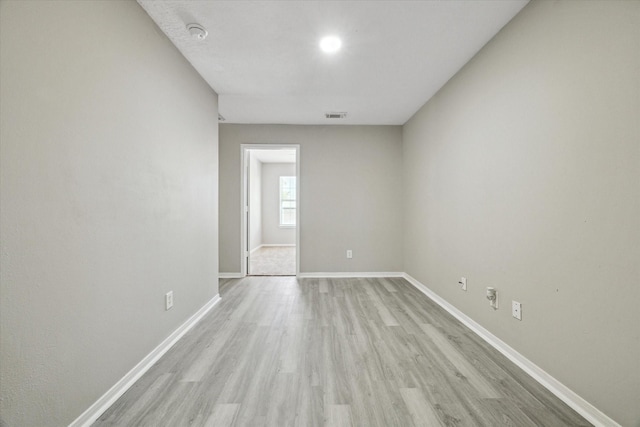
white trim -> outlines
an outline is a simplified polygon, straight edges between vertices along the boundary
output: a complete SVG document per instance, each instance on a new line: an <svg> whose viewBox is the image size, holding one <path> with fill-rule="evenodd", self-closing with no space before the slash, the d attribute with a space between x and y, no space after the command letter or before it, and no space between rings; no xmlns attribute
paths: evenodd
<svg viewBox="0 0 640 427"><path fill-rule="evenodd" d="M301 193L302 184L301 169L301 146L296 144L296 192L297 190L296 199L296 244L296 275L300 275L300 240L301 232L300 228L301 208Z"/></svg>
<svg viewBox="0 0 640 427"><path fill-rule="evenodd" d="M376 278L399 277L404 277L406 273L398 272L306 272L304 273L299 273L297 277L304 278Z"/></svg>
<svg viewBox="0 0 640 427"><path fill-rule="evenodd" d="M249 157L247 154L248 149L241 145L241 162L240 169L241 191L240 209L241 215L241 234L240 257L241 277L245 277L248 272L247 263L248 265L248 239L249 229L248 231L249 213L248 183L249 165Z"/></svg>
<svg viewBox="0 0 640 427"><path fill-rule="evenodd" d="M241 155L240 173L241 193L241 204L240 208L241 216L241 227L240 231L241 237L240 253L241 267L241 277L245 277L248 273L247 268L247 260L245 254L249 254L247 240L247 221L248 211L244 208L248 206L247 191L247 175L248 159L247 152L252 149L269 150L280 150L284 149L289 150L295 150L296 156L296 198L297 202L296 215L296 246L300 249L300 239L301 231L299 226L302 201L301 196L301 148L300 144L262 144L249 143L240 145ZM300 275L300 250L296 250L296 275Z"/></svg>
<svg viewBox="0 0 640 427"><path fill-rule="evenodd" d="M180 326L168 337L154 349L103 395L77 418L68 427L87 427L92 424L145 373L185 334L215 306L221 299L219 294L217 294L185 322Z"/></svg>
<svg viewBox="0 0 640 427"><path fill-rule="evenodd" d="M448 312L528 374L539 383L586 419L597 427L620 427L620 425L542 369L459 310L426 286L404 272L403 277L416 288Z"/></svg>
<svg viewBox="0 0 640 427"><path fill-rule="evenodd" d="M245 276L241 275L243 274L238 272L239 273L219 273L218 276L221 279L226 279L241 278Z"/></svg>

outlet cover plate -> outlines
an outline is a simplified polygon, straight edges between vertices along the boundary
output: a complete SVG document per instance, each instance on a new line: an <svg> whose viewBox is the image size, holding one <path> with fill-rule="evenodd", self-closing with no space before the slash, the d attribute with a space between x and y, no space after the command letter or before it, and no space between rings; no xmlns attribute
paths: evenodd
<svg viewBox="0 0 640 427"><path fill-rule="evenodd" d="M461 285L461 289L464 291L467 291L467 281L466 277L461 277L459 284Z"/></svg>
<svg viewBox="0 0 640 427"><path fill-rule="evenodd" d="M512 316L518 320L522 320L522 304L516 301L512 301Z"/></svg>
<svg viewBox="0 0 640 427"><path fill-rule="evenodd" d="M165 310L169 310L170 309L173 307L173 291L169 291L171 292L166 293L165 298Z"/></svg>

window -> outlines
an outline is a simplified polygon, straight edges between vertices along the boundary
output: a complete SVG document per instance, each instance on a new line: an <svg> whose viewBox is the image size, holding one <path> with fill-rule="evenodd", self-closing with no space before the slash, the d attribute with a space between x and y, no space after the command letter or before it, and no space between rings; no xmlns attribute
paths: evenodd
<svg viewBox="0 0 640 427"><path fill-rule="evenodd" d="M280 227L296 227L296 176L280 176Z"/></svg>

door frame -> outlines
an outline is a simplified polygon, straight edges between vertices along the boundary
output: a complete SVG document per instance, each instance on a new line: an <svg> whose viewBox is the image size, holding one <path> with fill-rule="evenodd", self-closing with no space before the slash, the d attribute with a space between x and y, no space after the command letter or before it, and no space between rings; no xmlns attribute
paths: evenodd
<svg viewBox="0 0 640 427"><path fill-rule="evenodd" d="M296 154L296 236L296 276L300 276L300 244L301 190L300 169L301 171L300 156L300 144L241 144L240 182L241 184L241 204L240 208L241 228L240 239L241 237L240 253L241 277L246 277L248 273L248 265L249 253L248 242L249 232L248 227L249 213L249 181L248 177L249 167L249 159L248 152L251 150L294 150Z"/></svg>

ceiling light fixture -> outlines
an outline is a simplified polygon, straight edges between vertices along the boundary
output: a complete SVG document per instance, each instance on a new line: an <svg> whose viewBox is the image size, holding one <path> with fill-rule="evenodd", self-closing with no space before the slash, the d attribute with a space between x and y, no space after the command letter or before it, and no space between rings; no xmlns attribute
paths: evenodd
<svg viewBox="0 0 640 427"><path fill-rule="evenodd" d="M186 27L192 37L196 38L199 40L203 40L207 37L208 33L206 29L201 25L196 23L190 23L192 24L187 24L187 26Z"/></svg>
<svg viewBox="0 0 640 427"><path fill-rule="evenodd" d="M322 50L326 53L334 53L338 51L341 47L342 43L338 37L334 36L327 36L322 38L319 45Z"/></svg>

